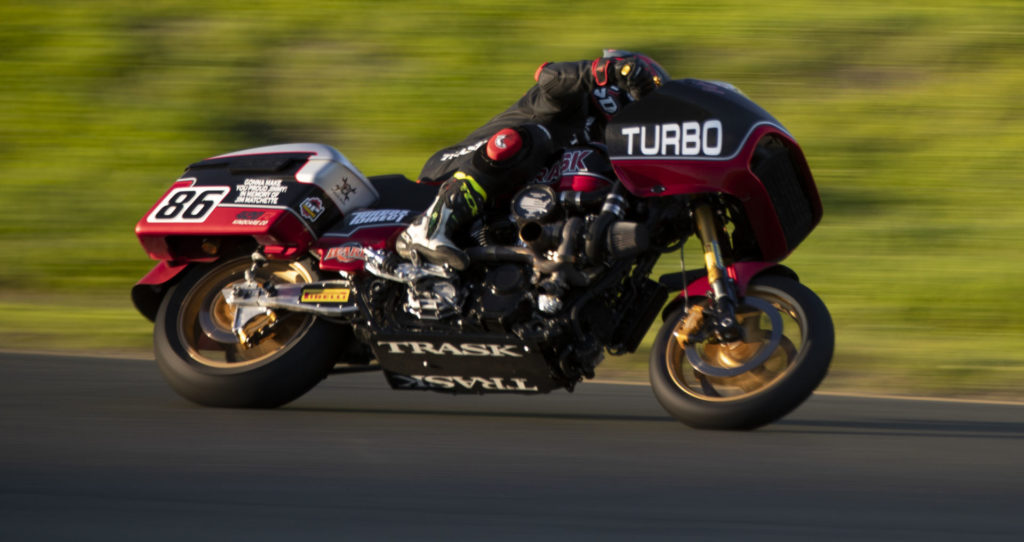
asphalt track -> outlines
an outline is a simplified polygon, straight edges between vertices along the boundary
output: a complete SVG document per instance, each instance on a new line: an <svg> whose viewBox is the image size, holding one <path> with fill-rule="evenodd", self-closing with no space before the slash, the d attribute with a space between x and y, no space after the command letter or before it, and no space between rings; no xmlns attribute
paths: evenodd
<svg viewBox="0 0 1024 542"><path fill-rule="evenodd" d="M393 392L376 373L332 377L294 404L272 411L205 409L182 401L164 385L152 361L0 353L0 540L546 540L867 540L1024 540L1024 406L879 399L817 395L783 421L750 433L694 431L667 418L645 386L587 383L575 392L537 396L450 396L424 392Z"/></svg>

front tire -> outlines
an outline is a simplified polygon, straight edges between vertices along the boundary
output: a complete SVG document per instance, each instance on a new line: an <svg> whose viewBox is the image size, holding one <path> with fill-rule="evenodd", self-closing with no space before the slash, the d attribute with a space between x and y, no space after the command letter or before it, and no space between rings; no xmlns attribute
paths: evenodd
<svg viewBox="0 0 1024 542"><path fill-rule="evenodd" d="M687 348L682 347L672 334L682 327L688 307L680 308L667 317L655 340L650 359L650 375L653 392L660 403L673 417L692 427L706 429L753 429L777 420L799 406L816 388L827 373L834 347L834 331L831 318L825 305L812 291L791 278L766 274L751 281L744 299L757 298L737 310L737 317L744 330L744 340L723 344L703 343L690 346L691 354L700 357L695 365L688 357ZM767 360L739 374L724 376L769 353ZM769 313L771 309L777 311L781 319ZM698 365L705 367L704 372L698 370ZM698 303L708 303L702 297Z"/></svg>
<svg viewBox="0 0 1024 542"><path fill-rule="evenodd" d="M204 406L246 408L273 408L292 401L307 392L330 372L346 340L353 340L351 331L317 318L312 315L279 311L269 316L265 322L254 321L254 326L266 326L267 332L254 344L248 347L242 345L231 330L234 311L221 294L224 288L244 280L244 273L253 263L247 256L209 264L202 264L191 269L163 299L156 318L154 332L155 358L163 376L179 395ZM308 263L270 261L256 273L257 279L274 283L304 283L316 280L316 273Z"/></svg>

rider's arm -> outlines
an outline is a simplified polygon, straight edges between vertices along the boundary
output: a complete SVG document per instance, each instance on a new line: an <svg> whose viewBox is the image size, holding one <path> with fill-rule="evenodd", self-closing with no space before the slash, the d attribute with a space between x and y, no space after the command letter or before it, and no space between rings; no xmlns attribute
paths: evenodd
<svg viewBox="0 0 1024 542"><path fill-rule="evenodd" d="M540 92L538 98L546 102L555 110L567 110L581 106L595 85L594 75L592 69L593 61L548 63L541 66L534 75Z"/></svg>

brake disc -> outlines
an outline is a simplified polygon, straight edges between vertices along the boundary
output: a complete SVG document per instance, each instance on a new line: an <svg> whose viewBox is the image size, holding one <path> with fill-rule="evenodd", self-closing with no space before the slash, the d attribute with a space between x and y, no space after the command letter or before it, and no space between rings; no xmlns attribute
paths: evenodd
<svg viewBox="0 0 1024 542"><path fill-rule="evenodd" d="M771 324L771 333L767 340L750 359L738 366L732 367L724 367L712 365L707 362L693 344L686 344L685 349L687 360L696 371L707 376L724 378L738 376L760 366L770 359L779 345L783 332L783 324L781 316L774 306L766 301L753 297L748 297L742 302L745 306L753 308L768 316Z"/></svg>

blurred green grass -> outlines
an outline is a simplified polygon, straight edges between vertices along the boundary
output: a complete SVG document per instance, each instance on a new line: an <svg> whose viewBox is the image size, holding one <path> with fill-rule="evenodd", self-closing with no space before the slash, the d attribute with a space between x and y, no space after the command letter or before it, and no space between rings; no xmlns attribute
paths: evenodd
<svg viewBox="0 0 1024 542"><path fill-rule="evenodd" d="M825 387L883 392L1024 397L1024 340L1017 306L1023 298L1024 222L1020 152L1024 145L1024 68L1024 4L1018 1L846 2L648 2L628 9L620 2L494 4L485 2L226 1L85 2L50 1L0 3L0 348L145 353L150 325L132 310L127 290L151 265L133 236L133 225L188 163L229 150L288 141L320 141L338 147L367 174L400 172L413 176L434 149L452 143L515 100L532 83L532 72L542 61L590 58L606 46L642 50L660 60L675 76L729 80L778 117L801 142L819 183L827 214L820 227L787 262L830 305L838 332L835 365ZM643 355L608 360L605 374L643 374Z"/></svg>

